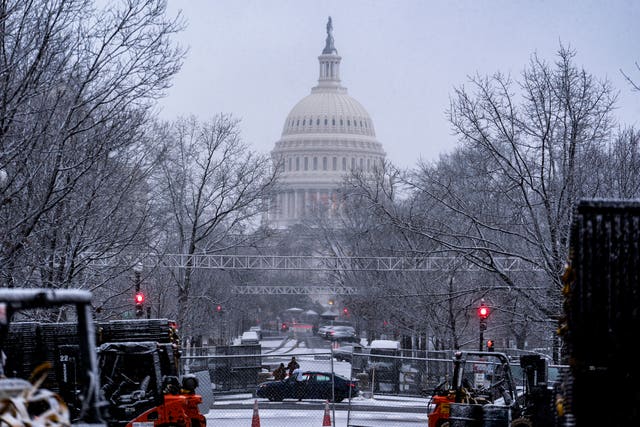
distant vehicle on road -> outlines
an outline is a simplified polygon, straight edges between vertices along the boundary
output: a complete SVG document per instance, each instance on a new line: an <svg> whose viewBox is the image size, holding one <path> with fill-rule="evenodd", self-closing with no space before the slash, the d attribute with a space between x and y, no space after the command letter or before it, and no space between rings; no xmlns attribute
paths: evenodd
<svg viewBox="0 0 640 427"><path fill-rule="evenodd" d="M363 352L363 347L359 344L354 343L353 345L342 346L338 348L333 350L333 356L336 360L341 361L351 362L353 353Z"/></svg>
<svg viewBox="0 0 640 427"><path fill-rule="evenodd" d="M326 338L328 333L332 328L334 326L330 325L323 325L318 328L317 333L320 337Z"/></svg>
<svg viewBox="0 0 640 427"><path fill-rule="evenodd" d="M352 322L337 320L331 320L331 321L319 325L316 333L320 336L324 338L329 338L328 334L334 327L339 326L348 326L353 328Z"/></svg>
<svg viewBox="0 0 640 427"><path fill-rule="evenodd" d="M262 330L261 326L257 325L259 326L251 326L249 330L249 331L256 332L258 339L262 339Z"/></svg>
<svg viewBox="0 0 640 427"><path fill-rule="evenodd" d="M302 375L303 380L299 381L292 377L279 381L269 381L260 384L256 391L256 397L265 398L271 401L281 401L285 399L319 399L340 402L351 397L356 397L359 393L358 382L339 375L326 372L304 371ZM332 394L332 382L334 385Z"/></svg>
<svg viewBox="0 0 640 427"><path fill-rule="evenodd" d="M400 341L386 340L382 340L372 340L370 344L370 354L366 368L370 378L374 378L374 387L375 391L389 391L394 393L398 391L399 378L401 363L397 357L400 356Z"/></svg>
<svg viewBox="0 0 640 427"><path fill-rule="evenodd" d="M242 334L241 339L241 344L248 344L255 345L259 344L259 337L257 332L255 331L247 331Z"/></svg>
<svg viewBox="0 0 640 427"><path fill-rule="evenodd" d="M338 325L332 327L327 333L326 338L336 341L356 341L356 333L354 328L350 326L342 326Z"/></svg>

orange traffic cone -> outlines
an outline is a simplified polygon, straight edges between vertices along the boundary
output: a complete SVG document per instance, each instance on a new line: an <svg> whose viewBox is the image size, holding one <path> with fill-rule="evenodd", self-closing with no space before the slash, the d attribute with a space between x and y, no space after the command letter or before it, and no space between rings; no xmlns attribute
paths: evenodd
<svg viewBox="0 0 640 427"><path fill-rule="evenodd" d="M323 421L322 427L323 426L332 426L329 409L329 403L330 402L326 401L325 406Z"/></svg>
<svg viewBox="0 0 640 427"><path fill-rule="evenodd" d="M251 427L260 427L260 421L258 409L258 405L257 398L254 402L253 414Z"/></svg>

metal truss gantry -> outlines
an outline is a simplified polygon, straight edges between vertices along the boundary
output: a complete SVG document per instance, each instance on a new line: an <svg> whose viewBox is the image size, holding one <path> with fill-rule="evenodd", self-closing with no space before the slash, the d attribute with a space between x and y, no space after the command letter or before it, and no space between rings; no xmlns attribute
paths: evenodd
<svg viewBox="0 0 640 427"><path fill-rule="evenodd" d="M177 254L143 254L133 257L129 257L132 264L141 263L144 268L184 268L191 267L197 269L250 270L304 270L327 271L402 271L423 272L446 271L482 271L482 267L470 261L455 257L351 257L305 256L256 255L197 254L193 255ZM492 259L496 269L503 271L531 271L542 270L539 266L515 257L497 257ZM102 257L91 260L92 267L109 267L126 265L124 260L120 257Z"/></svg>
<svg viewBox="0 0 640 427"><path fill-rule="evenodd" d="M133 265L141 264L145 269L166 268L184 268L230 270L243 270L310 271L329 272L333 271L408 272L481 271L482 267L468 260L454 257L340 257L316 256L247 255L207 254L186 255L182 254L140 254L136 256L122 257L95 257L90 263L93 267L104 268L126 265L127 261ZM356 288L331 285L310 285L250 285L234 286L232 291L237 294L261 294L265 295L284 294L347 295L359 293ZM504 271L542 271L539 266L515 257L501 257L492 259L497 269Z"/></svg>
<svg viewBox="0 0 640 427"><path fill-rule="evenodd" d="M243 285L232 287L232 293L237 294L268 295L354 295L359 293L358 289L353 287L312 285Z"/></svg>

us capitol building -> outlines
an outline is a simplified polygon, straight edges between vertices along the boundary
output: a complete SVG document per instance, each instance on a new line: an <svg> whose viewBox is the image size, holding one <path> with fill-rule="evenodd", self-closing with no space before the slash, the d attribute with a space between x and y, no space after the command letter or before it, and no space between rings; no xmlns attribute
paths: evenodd
<svg viewBox="0 0 640 427"><path fill-rule="evenodd" d="M330 16L327 23L327 35L324 49L319 57L319 77L317 86L313 87L310 94L296 104L286 118L281 136L271 153L274 163L281 168L280 190L271 204L267 217L267 223L271 228L284 229L302 222L305 217L320 209L331 217L339 207L338 191L345 176L352 170L372 171L374 166L383 162L385 154L381 144L377 141L373 123L368 113L359 102L347 94L347 89L340 84L340 58L334 44L332 21Z"/></svg>

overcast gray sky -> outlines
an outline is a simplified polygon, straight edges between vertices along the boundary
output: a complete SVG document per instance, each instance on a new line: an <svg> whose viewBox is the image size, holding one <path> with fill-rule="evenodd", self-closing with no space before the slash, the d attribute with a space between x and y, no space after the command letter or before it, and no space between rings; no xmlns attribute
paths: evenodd
<svg viewBox="0 0 640 427"><path fill-rule="evenodd" d="M190 52L167 97L161 101L161 117L167 119L194 114L204 120L218 113L228 113L239 119L243 139L257 151L268 154L280 136L285 119L295 104L310 93L318 78L318 57L325 44L327 17L332 16L335 45L341 57L341 80L350 95L359 101L370 114L379 140L393 163L402 167L413 167L419 158L430 161L457 145L445 116L453 88L465 84L468 76L477 73L485 75L500 71L518 78L533 52L552 62L561 43L577 51L576 63L598 78L608 78L620 92L618 118L624 124L640 125L640 93L632 92L620 73L620 68L640 80L635 64L640 61L640 0L530 0L439 0L169 0L169 11L172 15L181 10L189 26L177 37L180 44L190 47Z"/></svg>

